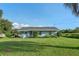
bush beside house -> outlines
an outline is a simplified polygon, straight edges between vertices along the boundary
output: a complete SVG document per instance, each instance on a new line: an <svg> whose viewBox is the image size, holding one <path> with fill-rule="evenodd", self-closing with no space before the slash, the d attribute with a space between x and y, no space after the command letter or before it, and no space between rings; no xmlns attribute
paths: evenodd
<svg viewBox="0 0 79 59"><path fill-rule="evenodd" d="M73 29L66 30L68 29L65 30L60 31L62 32L62 36L64 37L73 38L79 38L79 28L78 27L72 30Z"/></svg>
<svg viewBox="0 0 79 59"><path fill-rule="evenodd" d="M64 33L62 36L64 37L73 38L79 38L79 33Z"/></svg>

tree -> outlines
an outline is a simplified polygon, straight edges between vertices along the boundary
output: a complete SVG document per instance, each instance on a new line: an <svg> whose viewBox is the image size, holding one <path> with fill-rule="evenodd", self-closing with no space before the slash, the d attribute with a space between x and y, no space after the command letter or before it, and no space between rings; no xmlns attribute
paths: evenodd
<svg viewBox="0 0 79 59"><path fill-rule="evenodd" d="M62 30L59 32L66 33L72 33L74 31L71 29L64 29L66 30Z"/></svg>
<svg viewBox="0 0 79 59"><path fill-rule="evenodd" d="M8 21L10 20L4 19L2 18L3 14L3 10L0 10L0 33L4 33L6 36L10 36L11 34L12 26L12 22Z"/></svg>
<svg viewBox="0 0 79 59"><path fill-rule="evenodd" d="M10 36L12 28L12 23L9 21L4 19L0 19L0 31L5 34L7 35L5 36Z"/></svg>
<svg viewBox="0 0 79 59"><path fill-rule="evenodd" d="M12 34L11 37L19 37L21 36L17 35L21 33L16 30L17 29L12 29L11 34Z"/></svg>
<svg viewBox="0 0 79 59"><path fill-rule="evenodd" d="M73 33L79 33L79 27L76 27L73 31Z"/></svg>
<svg viewBox="0 0 79 59"><path fill-rule="evenodd" d="M77 3L67 3L63 4L67 7L68 7L72 10L73 14L76 14L74 15L79 16L79 4Z"/></svg>
<svg viewBox="0 0 79 59"><path fill-rule="evenodd" d="M3 12L4 11L0 10L0 20L2 18Z"/></svg>

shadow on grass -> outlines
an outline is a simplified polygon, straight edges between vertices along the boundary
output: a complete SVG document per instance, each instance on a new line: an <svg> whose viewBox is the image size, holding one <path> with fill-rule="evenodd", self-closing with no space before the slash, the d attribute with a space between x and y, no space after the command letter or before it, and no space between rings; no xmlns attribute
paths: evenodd
<svg viewBox="0 0 79 59"><path fill-rule="evenodd" d="M52 47L52 49L55 48L59 48L72 49L79 49L79 47L74 47L60 46L50 45L46 45L34 42L26 41L7 41L5 42L0 42L0 51L7 52L19 52L17 51L24 52L38 52L43 50L41 49L46 49L48 47Z"/></svg>
<svg viewBox="0 0 79 59"><path fill-rule="evenodd" d="M60 48L71 49L78 49L79 51L79 47L71 47L65 46L61 46L49 45L43 45L41 46L51 47Z"/></svg>
<svg viewBox="0 0 79 59"><path fill-rule="evenodd" d="M43 48L43 47L38 44L34 42L24 41L7 41L5 42L0 42L0 51L11 52L15 51L19 51L22 52L20 51L25 52L36 52Z"/></svg>

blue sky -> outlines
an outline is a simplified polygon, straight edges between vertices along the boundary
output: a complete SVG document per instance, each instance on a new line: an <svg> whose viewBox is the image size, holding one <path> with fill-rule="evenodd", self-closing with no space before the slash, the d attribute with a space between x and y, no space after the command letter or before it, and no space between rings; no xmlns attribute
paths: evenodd
<svg viewBox="0 0 79 59"><path fill-rule="evenodd" d="M4 13L3 16L5 18L13 22L13 23L17 22L15 23L26 24L34 26L54 26L60 29L67 29L72 28L79 27L79 17L76 17L76 16L72 14L71 10L69 8L65 8L65 6L64 5L60 3L59 4L57 3L58 4L54 3L45 4L47 3L43 4L39 3L40 4L36 3L38 4L30 3L25 3L27 4L22 3L24 4L20 3L14 4L11 3L3 4L4 3L0 4L0 9L2 9Z"/></svg>

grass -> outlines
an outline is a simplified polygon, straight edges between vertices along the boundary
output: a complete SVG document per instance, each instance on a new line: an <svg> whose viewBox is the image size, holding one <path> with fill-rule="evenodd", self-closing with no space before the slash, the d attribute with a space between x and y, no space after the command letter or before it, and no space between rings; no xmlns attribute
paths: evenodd
<svg viewBox="0 0 79 59"><path fill-rule="evenodd" d="M0 55L3 56L79 56L79 39L75 39L69 38L61 37L59 38L28 38L24 39L20 38L0 38Z"/></svg>

